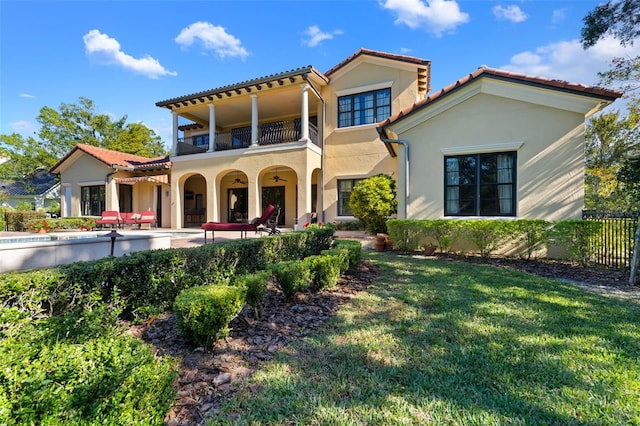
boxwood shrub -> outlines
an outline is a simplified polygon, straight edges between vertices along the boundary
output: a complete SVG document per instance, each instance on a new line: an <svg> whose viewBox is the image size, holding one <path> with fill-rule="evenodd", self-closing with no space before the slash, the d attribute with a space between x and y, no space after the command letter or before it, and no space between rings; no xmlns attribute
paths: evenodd
<svg viewBox="0 0 640 426"><path fill-rule="evenodd" d="M286 299L291 300L297 292L301 292L305 291L309 288L311 280L311 275L307 264L301 261L283 261L270 266L269 269L275 278L276 280L276 284L283 293Z"/></svg>
<svg viewBox="0 0 640 426"><path fill-rule="evenodd" d="M341 268L343 261L339 255L316 255L305 258L303 262L310 271L311 283L310 287L312 291L320 291L327 288L332 288L336 286L341 274Z"/></svg>
<svg viewBox="0 0 640 426"><path fill-rule="evenodd" d="M217 340L227 336L229 332L229 322L239 314L245 303L245 290L239 287L220 285L209 285L207 286L199 286L186 289L179 293L175 300L174 307L177 326L183 336L194 344L207 348Z"/></svg>
<svg viewBox="0 0 640 426"><path fill-rule="evenodd" d="M231 285L241 288L245 291L245 295L246 303L253 307L258 319L260 316L260 306L269 280L271 276L271 272L264 270L266 271L259 271L252 274L245 274L234 277Z"/></svg>

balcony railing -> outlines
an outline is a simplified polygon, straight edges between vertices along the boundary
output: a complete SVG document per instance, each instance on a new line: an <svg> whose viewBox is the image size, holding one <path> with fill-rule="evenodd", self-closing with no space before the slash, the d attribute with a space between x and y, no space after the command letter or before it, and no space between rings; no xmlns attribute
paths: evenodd
<svg viewBox="0 0 640 426"><path fill-rule="evenodd" d="M301 123L300 119L265 123L258 126L258 145L262 146L293 142L299 141L301 134ZM251 145L251 127L244 127L222 132L216 132L215 137L215 150L220 151L247 148ZM209 148L209 138L207 134L178 139L178 155L186 155L206 152ZM309 138L315 145L320 146L318 139L318 132L317 128L313 123L309 123Z"/></svg>

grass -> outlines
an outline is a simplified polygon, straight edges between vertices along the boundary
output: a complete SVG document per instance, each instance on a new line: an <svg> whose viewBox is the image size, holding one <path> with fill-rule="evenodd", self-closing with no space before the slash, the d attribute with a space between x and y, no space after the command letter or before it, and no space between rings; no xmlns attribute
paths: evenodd
<svg viewBox="0 0 640 426"><path fill-rule="evenodd" d="M209 424L392 425L432 424L475 425L617 425L640 424L640 305L593 294L560 282L489 266L410 258L372 252L369 256L381 269L382 275L372 287L341 308L338 315L323 331L282 351L242 386Z"/></svg>

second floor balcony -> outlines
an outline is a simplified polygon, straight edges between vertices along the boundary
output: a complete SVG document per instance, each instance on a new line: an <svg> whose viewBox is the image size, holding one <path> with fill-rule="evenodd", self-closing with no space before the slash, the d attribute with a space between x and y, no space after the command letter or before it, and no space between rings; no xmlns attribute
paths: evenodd
<svg viewBox="0 0 640 426"><path fill-rule="evenodd" d="M264 146L295 142L301 139L301 119L294 119L288 120L265 123L258 126L258 135L257 146ZM215 151L223 151L247 148L252 145L252 140L251 127L247 126L233 129L229 131L221 131L215 133ZM201 134L178 139L178 149L176 155L185 155L201 153L209 151L210 143L208 134ZM309 138L314 145L321 146L318 139L318 133L317 126L310 121L308 132Z"/></svg>

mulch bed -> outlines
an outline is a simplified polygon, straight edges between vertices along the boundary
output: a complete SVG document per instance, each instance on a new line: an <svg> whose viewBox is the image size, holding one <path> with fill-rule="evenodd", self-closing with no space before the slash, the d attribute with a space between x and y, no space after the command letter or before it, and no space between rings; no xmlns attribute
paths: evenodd
<svg viewBox="0 0 640 426"><path fill-rule="evenodd" d="M178 391L174 406L165 419L167 425L202 425L211 416L219 411L220 404L236 390L241 381L259 368L261 363L272 358L279 349L323 326L335 314L340 306L368 287L379 274L374 264L363 261L359 267L343 276L336 288L318 293L299 294L294 301L286 301L273 284L268 285L259 319L251 308L245 308L237 318L232 321L230 337L219 341L209 351L192 346L181 337L176 328L174 315L161 316L149 324L130 327L127 332L152 344L159 355L169 355L177 358L180 363L180 372L175 384ZM640 300L640 288L628 286L628 273L594 268L583 268L563 262L452 256L438 255L438 259L449 261L459 261L489 264L567 281L597 292L621 294Z"/></svg>

